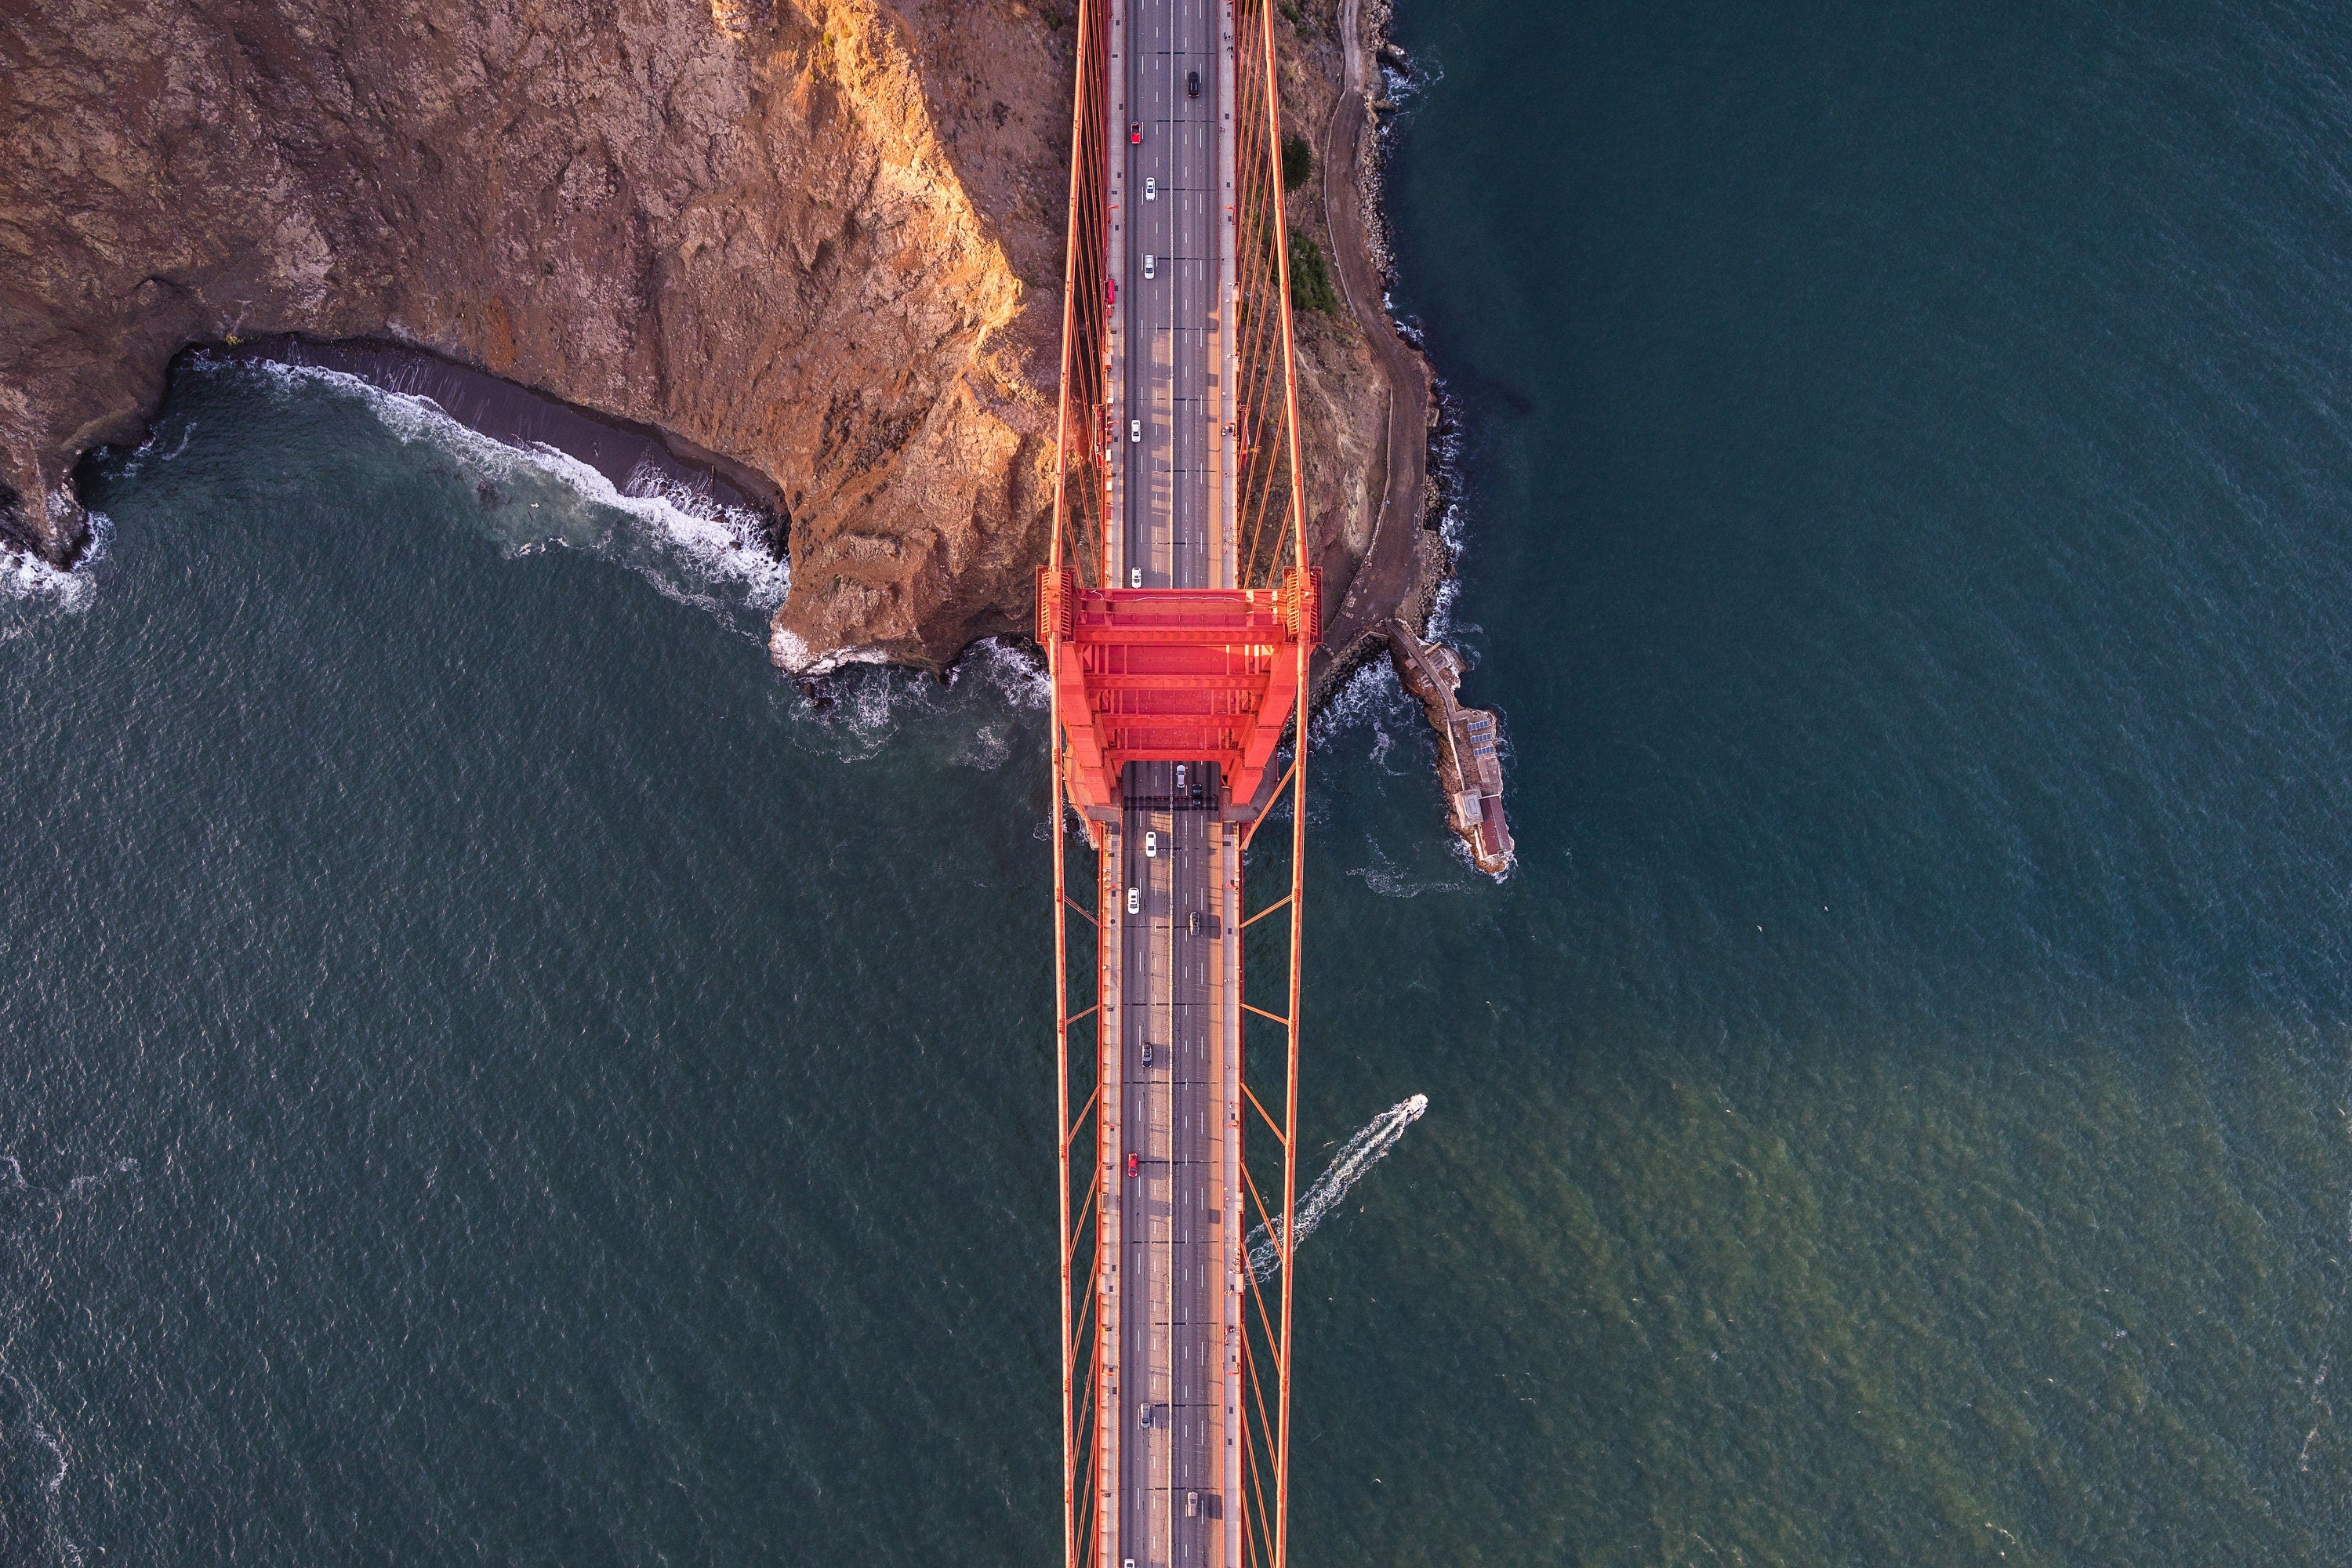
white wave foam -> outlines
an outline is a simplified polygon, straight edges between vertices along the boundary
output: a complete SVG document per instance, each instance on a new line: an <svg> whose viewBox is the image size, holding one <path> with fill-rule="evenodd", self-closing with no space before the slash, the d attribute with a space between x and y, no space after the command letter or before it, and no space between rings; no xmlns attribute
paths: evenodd
<svg viewBox="0 0 2352 1568"><path fill-rule="evenodd" d="M1456 619L1465 581L1459 567L1467 549L1468 536L1465 510L1458 500L1448 506L1441 516L1440 537L1454 567L1435 589L1423 638L1432 643L1444 642L1463 658L1465 671L1477 668L1476 650L1464 639L1485 629L1477 624Z"/></svg>
<svg viewBox="0 0 2352 1568"><path fill-rule="evenodd" d="M1027 649L1007 638L990 638L972 646L946 674L950 689L969 682L1013 711L1043 712L1050 708L1050 682L1043 661ZM959 763L990 771L1010 759L1017 731L1014 724L1000 718L978 724L953 758Z"/></svg>
<svg viewBox="0 0 2352 1568"><path fill-rule="evenodd" d="M936 712L942 689L939 681L921 672L870 660L833 666L800 677L798 715L808 726L803 736L841 762L862 762L879 754L908 721Z"/></svg>
<svg viewBox="0 0 2352 1568"><path fill-rule="evenodd" d="M1430 611L1424 630L1424 641L1433 646L1444 643L1462 658L1465 672L1477 667L1475 654L1462 639L1465 634L1484 629L1476 625L1457 622L1455 615L1462 590L1462 580L1459 575L1449 575L1438 586L1433 595Z"/></svg>
<svg viewBox="0 0 2352 1568"><path fill-rule="evenodd" d="M37 1487L45 1500L36 1509L13 1510L0 1523L0 1538L17 1550L8 1560L79 1564L87 1560L79 1546L65 1534L57 1500L70 1467L51 1403L5 1366L0 1366L0 1485L5 1485L12 1501L29 1501L18 1488L26 1481Z"/></svg>
<svg viewBox="0 0 2352 1568"><path fill-rule="evenodd" d="M1423 721L1419 703L1405 691L1391 660L1383 655L1373 658L1355 672L1328 701L1311 723L1310 737L1316 752L1333 751L1343 738L1359 729L1370 731L1367 760L1391 776L1400 776L1407 770L1390 766L1388 761L1401 734L1414 733Z"/></svg>
<svg viewBox="0 0 2352 1568"><path fill-rule="evenodd" d="M186 452L201 422L192 417L178 424L178 439L169 451L160 449L159 445L170 426L160 420L152 425L144 439L121 459L117 474L126 479L137 476L151 463L169 464L175 461Z"/></svg>
<svg viewBox="0 0 2352 1568"><path fill-rule="evenodd" d="M1008 760L1012 754L1013 740L1005 726L999 723L983 722L978 725L963 741L953 759L958 764L991 772Z"/></svg>
<svg viewBox="0 0 2352 1568"><path fill-rule="evenodd" d="M551 544L583 549L632 568L667 598L709 611L725 620L758 618L758 626L739 625L747 635L764 635L766 616L782 603L789 586L789 564L772 553L761 519L754 512L718 502L707 490L643 467L621 488L590 465L542 442L520 445L488 437L456 419L427 396L385 390L360 377L324 367L238 361L234 369L261 373L284 387L328 386L357 397L403 445L424 445L465 462L476 479L499 488L522 486L522 494L485 500L491 530L513 554L530 554ZM649 551L600 530L576 512L582 502L631 518L637 540L655 547ZM549 479L571 492L572 514L528 495Z"/></svg>
<svg viewBox="0 0 2352 1568"><path fill-rule="evenodd" d="M948 682L952 688L969 674L1015 708L1042 712L1050 708L1051 685L1045 662L1024 645L1004 637L993 637L973 644L948 672Z"/></svg>
<svg viewBox="0 0 2352 1568"><path fill-rule="evenodd" d="M54 1462L54 1468L44 1484L44 1490L52 1494L58 1492L68 1470L68 1464L63 1450L54 1436L37 1424L27 1422L27 1429L30 1435L45 1450L49 1458Z"/></svg>
<svg viewBox="0 0 2352 1568"><path fill-rule="evenodd" d="M1446 74L1437 45L1427 44L1405 56L1407 66L1402 69L1383 58L1379 66L1384 91L1392 101L1402 105L1444 80Z"/></svg>
<svg viewBox="0 0 2352 1568"><path fill-rule="evenodd" d="M1475 655L1459 641L1463 634L1482 629L1477 626L1457 623L1454 617L1463 585L1460 569L1470 542L1470 516L1465 500L1462 470L1465 441L1459 427L1439 439L1435 466L1446 478L1443 485L1446 495L1437 531L1450 569L1435 591L1424 632L1425 641L1447 643L1465 658L1465 668L1475 665Z"/></svg>
<svg viewBox="0 0 2352 1568"><path fill-rule="evenodd" d="M108 1188L117 1177L135 1175L141 1166L136 1159L125 1157L110 1161L100 1170L69 1176L62 1189L36 1185L26 1178L17 1156L0 1152L0 1194L13 1194L45 1204L54 1212L62 1213L65 1203Z"/></svg>
<svg viewBox="0 0 2352 1568"><path fill-rule="evenodd" d="M803 676L803 713L843 761L860 761L877 754L910 723L958 715L978 720L955 739L946 759L957 764L992 769L1011 757L1018 731L1018 714L1045 710L1050 694L1041 666L1020 643L993 637L973 645L940 679L918 670L881 663L879 656L831 664ZM971 700L976 695L997 713L974 713Z"/></svg>
<svg viewBox="0 0 2352 1568"><path fill-rule="evenodd" d="M687 485L642 464L623 493L611 502L660 529L669 542L714 580L737 580L745 585L747 602L771 611L782 604L789 586L789 563L772 552L762 521L752 511L719 502L708 489ZM604 476L575 463L602 484ZM652 503L640 513L635 502Z"/></svg>
<svg viewBox="0 0 2352 1568"><path fill-rule="evenodd" d="M96 599L93 569L107 557L113 523L104 513L89 513L91 532L89 546L70 570L60 570L37 556L0 546L0 644L24 635L54 616L84 614Z"/></svg>
<svg viewBox="0 0 2352 1568"><path fill-rule="evenodd" d="M1294 1254L1360 1180L1399 1142L1408 1128L1427 1111L1427 1096L1416 1094L1385 1110L1347 1142L1298 1204L1291 1247ZM1280 1269L1282 1254L1280 1237L1261 1225L1252 1232L1247 1244L1251 1271L1260 1281L1269 1279Z"/></svg>
<svg viewBox="0 0 2352 1568"><path fill-rule="evenodd" d="M1460 890L1467 885L1456 879L1428 879L1412 878L1367 833L1366 841L1371 856L1371 864L1347 868L1345 875L1361 879L1369 891L1382 897L1410 899L1433 890L1452 891ZM1475 864L1463 840L1450 833L1446 837L1454 860L1475 870Z"/></svg>

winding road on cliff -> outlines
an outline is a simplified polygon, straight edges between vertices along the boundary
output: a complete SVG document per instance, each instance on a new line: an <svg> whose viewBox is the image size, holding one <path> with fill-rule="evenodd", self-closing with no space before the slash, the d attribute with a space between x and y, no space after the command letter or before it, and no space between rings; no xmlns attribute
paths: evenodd
<svg viewBox="0 0 2352 1568"><path fill-rule="evenodd" d="M1379 622L1412 604L1421 567L1417 540L1423 517L1431 390L1423 361L1399 336L1385 307L1383 281L1373 264L1359 179L1359 153L1370 122L1365 93L1366 51L1359 37L1360 0L1343 0L1339 25L1347 69L1343 89L1326 125L1321 151L1323 205L1336 273L1350 311L1386 374L1391 392L1383 444L1383 488L1367 552L1325 626L1326 658L1345 660L1367 637L1379 636Z"/></svg>

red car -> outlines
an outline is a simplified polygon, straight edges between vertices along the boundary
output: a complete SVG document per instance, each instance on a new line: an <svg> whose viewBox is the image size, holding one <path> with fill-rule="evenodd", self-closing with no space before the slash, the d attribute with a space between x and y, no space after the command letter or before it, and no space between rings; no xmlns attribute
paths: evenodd
<svg viewBox="0 0 2352 1568"><path fill-rule="evenodd" d="M1131 1151L1127 1156L1126 1171L1129 1177L1132 1178L1139 1174L1139 1153Z"/></svg>
<svg viewBox="0 0 2352 1568"><path fill-rule="evenodd" d="M1142 140L1142 127L1140 122L1130 122L1130 144L1139 144Z"/></svg>

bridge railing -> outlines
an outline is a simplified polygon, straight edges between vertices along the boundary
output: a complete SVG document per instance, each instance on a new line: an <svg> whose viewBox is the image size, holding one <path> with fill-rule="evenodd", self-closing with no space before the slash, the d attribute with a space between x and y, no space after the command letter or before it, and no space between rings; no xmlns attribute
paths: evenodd
<svg viewBox="0 0 2352 1568"><path fill-rule="evenodd" d="M1286 1568L1293 1301L1292 1225L1297 1204L1295 1148L1298 1078L1308 659L1320 634L1313 561L1307 547L1284 182L1276 20L1272 0L1234 0L1235 237L1240 462L1236 583L1245 588L1282 584L1305 618L1301 636L1283 651L1296 659L1292 762L1244 839L1246 846L1286 795L1291 817L1286 892L1243 921L1243 1071L1245 1100L1265 1139L1243 1138L1244 1183L1257 1219L1277 1239L1278 1278L1267 1283L1240 1262L1247 1292L1243 1338L1243 1560L1247 1568ZM1269 973L1281 977L1277 1000L1262 982ZM1267 1177L1263 1191L1252 1166Z"/></svg>
<svg viewBox="0 0 2352 1568"><path fill-rule="evenodd" d="M1097 1390L1103 1355L1100 1234L1102 1175L1097 1155L1099 997L1083 1006L1072 995L1071 946L1075 928L1084 956L1076 973L1099 985L1097 914L1071 897L1063 810L1067 796L1062 718L1056 700L1052 726L1059 1262L1064 1555L1066 1568L1093 1563L1099 1495ZM1053 521L1046 581L1102 586L1108 512L1108 353L1111 300L1108 286L1108 6L1100 0L1078 0L1076 16L1073 116ZM1050 664L1057 661L1060 640L1048 630L1041 633ZM1088 1085L1073 1111L1072 1084Z"/></svg>
<svg viewBox="0 0 2352 1568"><path fill-rule="evenodd" d="M1289 815L1287 890L1244 920L1243 1074L1245 1210L1278 1238L1279 1276L1259 1281L1234 1237L1244 1288L1242 1565L1286 1568L1293 1298L1290 1215L1295 1213L1306 771L1304 709L1308 662L1319 635L1318 590L1307 544L1282 172L1276 20L1271 0L1233 0L1236 201L1229 215L1235 262L1236 416L1225 436L1237 460L1236 514L1225 521L1234 546L1234 588L1277 589L1288 635L1265 651L1287 664L1294 724L1288 766L1242 837L1244 847L1286 805ZM1067 867L1077 769L1065 724L1094 722L1065 689L1061 662L1075 656L1076 589L1127 590L1103 580L1110 517L1109 461L1116 433L1107 397L1113 298L1108 267L1109 9L1106 0L1078 0L1062 369L1053 534L1048 569L1040 578L1040 636L1053 670L1054 871L1066 1568L1103 1568L1098 1390L1105 1352L1101 1235L1105 1174L1099 1142L1103 881L1093 876L1091 903L1079 900Z"/></svg>
<svg viewBox="0 0 2352 1568"><path fill-rule="evenodd" d="M1311 566L1304 546L1305 512L1300 475L1287 226L1283 196L1279 98L1271 0L1235 0L1235 235L1240 481L1235 527L1237 586L1273 587L1289 569Z"/></svg>
<svg viewBox="0 0 2352 1568"><path fill-rule="evenodd" d="M1108 514L1108 447L1114 434L1107 399L1109 327L1114 303L1108 264L1109 6L1101 0L1079 0L1076 19L1076 58L1070 190L1068 204L1052 567L1074 569L1082 586L1102 586Z"/></svg>

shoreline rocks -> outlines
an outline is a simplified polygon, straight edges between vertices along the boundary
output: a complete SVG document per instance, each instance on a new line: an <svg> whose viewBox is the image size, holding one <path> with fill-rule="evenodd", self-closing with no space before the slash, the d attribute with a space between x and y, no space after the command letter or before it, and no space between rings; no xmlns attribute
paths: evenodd
<svg viewBox="0 0 2352 1568"><path fill-rule="evenodd" d="M309 356L398 390L426 389L454 415L498 437L548 440L593 462L608 448L737 490L772 519L792 577L769 642L778 668L803 680L857 661L943 669L974 642L1026 627L1050 520L1074 16L1003 0L499 0L457 11L372 0L54 0L0 17L0 121L14 153L0 179L0 547L68 565L89 541L74 474L86 455L142 437L175 357L193 347ZM1435 528L1444 494L1439 388L1384 306L1390 258L1379 205L1382 68L1400 69L1383 0L1313 0L1283 13L1285 121L1319 149L1287 200L1293 230L1335 254L1347 308L1299 321L1299 395L1313 552L1334 592L1336 664L1372 657L1387 617L1420 631L1453 564Z"/></svg>
<svg viewBox="0 0 2352 1568"><path fill-rule="evenodd" d="M598 418L653 431L789 510L793 588L778 617L778 647L861 648L936 669L973 640L1024 625L1046 526L1059 318L1061 189L1066 179L1067 29L999 0L510 0L462 9L354 0L56 0L0 17L0 115L13 154L0 165L0 538L63 563L86 542L73 471L88 452L140 439L186 348L283 336L425 353Z"/></svg>
<svg viewBox="0 0 2352 1568"><path fill-rule="evenodd" d="M1462 706L1455 699L1464 668L1460 654L1441 644L1425 644L1403 621L1392 620L1385 626L1392 661L1402 682L1420 701L1438 738L1437 770L1452 830L1463 840L1478 868L1499 879L1515 866L1516 851L1504 812L1499 719L1494 711Z"/></svg>
<svg viewBox="0 0 2352 1568"><path fill-rule="evenodd" d="M1379 117L1397 108L1383 89L1391 78L1413 80L1411 58L1387 37L1391 0L1340 0L1341 30L1354 29L1344 75L1349 85L1335 113L1349 114L1350 97L1361 97L1361 123L1349 126L1352 167L1337 173L1339 189L1351 197L1330 220L1336 258L1361 329L1383 360L1391 398L1386 496L1357 574L1341 594L1314 696L1318 706L1385 643L1401 679L1421 700L1437 742L1437 769L1450 824L1482 869L1499 878L1512 868L1516 855L1503 814L1497 715L1454 700L1465 665L1454 649L1423 642L1444 585L1456 574L1455 553L1441 525L1460 494L1458 408L1436 377L1419 333L1387 310L1395 262L1380 199L1387 129ZM1340 233L1349 235L1353 254L1339 254ZM1338 141L1336 122L1326 145Z"/></svg>

